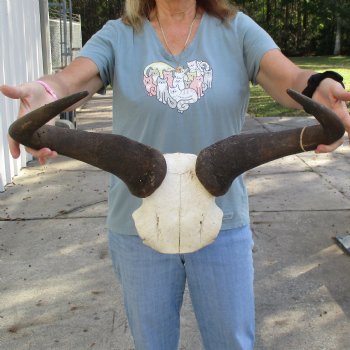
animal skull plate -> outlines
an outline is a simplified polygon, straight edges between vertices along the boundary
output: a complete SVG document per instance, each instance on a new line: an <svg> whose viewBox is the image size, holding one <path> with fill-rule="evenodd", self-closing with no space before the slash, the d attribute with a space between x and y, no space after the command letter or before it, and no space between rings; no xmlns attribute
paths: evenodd
<svg viewBox="0 0 350 350"><path fill-rule="evenodd" d="M133 213L133 218L139 235L145 244L162 253L187 253L195 251L213 242L217 236L220 230L223 215L222 210L215 204L215 197L208 192L199 181L196 175L195 168L197 156L192 154L173 153L164 155L167 165L167 173L165 178L159 188L151 195L143 199L142 205Z"/></svg>

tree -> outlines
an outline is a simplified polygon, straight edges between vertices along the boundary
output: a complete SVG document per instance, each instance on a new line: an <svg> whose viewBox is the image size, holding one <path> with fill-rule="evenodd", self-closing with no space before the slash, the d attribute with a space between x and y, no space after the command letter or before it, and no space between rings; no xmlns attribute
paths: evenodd
<svg viewBox="0 0 350 350"><path fill-rule="evenodd" d="M72 0L73 13L81 15L82 33L82 39L84 43L98 30L109 20L119 18L123 10L124 4L124 0ZM67 0L49 0L49 3L61 3Z"/></svg>
<svg viewBox="0 0 350 350"><path fill-rule="evenodd" d="M343 34L342 36L342 31L343 23L347 23L345 21L348 17L350 9L350 5L348 0L335 0L337 1L333 1L334 11L335 23L336 21L335 30L335 38L334 51L334 55L337 55L341 53Z"/></svg>
<svg viewBox="0 0 350 350"><path fill-rule="evenodd" d="M350 22L348 18L350 11L350 0L239 0L233 1L238 5L259 24L268 31L286 55L313 55L350 54ZM83 39L83 44L98 30L102 27L107 20L119 17L122 13L124 5L124 0L72 0L73 12L81 15ZM51 2L59 3L67 0L51 0Z"/></svg>
<svg viewBox="0 0 350 350"><path fill-rule="evenodd" d="M247 0L243 1L238 1L235 2L240 6L264 28L269 32L284 52L289 55L322 54L345 54L350 53L350 42L349 38L350 24L347 18L350 12L350 0L263 0L251 1Z"/></svg>

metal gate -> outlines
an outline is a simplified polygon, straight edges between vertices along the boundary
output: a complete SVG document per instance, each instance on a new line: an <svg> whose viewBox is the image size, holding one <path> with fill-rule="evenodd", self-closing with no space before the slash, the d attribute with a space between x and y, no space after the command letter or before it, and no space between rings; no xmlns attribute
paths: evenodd
<svg viewBox="0 0 350 350"><path fill-rule="evenodd" d="M63 0L59 3L55 3L49 2L50 34L51 49L52 67L53 71L59 71L68 65L78 54L82 46L81 23L80 15L76 15L72 13L72 1L68 0L68 5L66 0ZM60 126L75 128L76 123L75 120L75 110L70 112L65 112L61 113L60 118L61 121Z"/></svg>

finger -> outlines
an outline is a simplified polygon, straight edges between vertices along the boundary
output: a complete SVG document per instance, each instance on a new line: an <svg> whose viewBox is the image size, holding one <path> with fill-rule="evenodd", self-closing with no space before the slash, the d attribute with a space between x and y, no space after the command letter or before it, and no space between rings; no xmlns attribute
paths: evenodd
<svg viewBox="0 0 350 350"><path fill-rule="evenodd" d="M42 157L38 158L38 160L40 165L45 165L47 161L47 158L45 157Z"/></svg>
<svg viewBox="0 0 350 350"><path fill-rule="evenodd" d="M27 89L23 86L16 86L16 87L8 85L4 85L0 86L0 91L6 96L13 99L20 99L25 98L28 94L28 93Z"/></svg>
<svg viewBox="0 0 350 350"><path fill-rule="evenodd" d="M344 101L338 100L338 103L335 105L334 110L338 116L339 117L340 117L346 129L348 129L350 125L350 117L349 112Z"/></svg>
<svg viewBox="0 0 350 350"><path fill-rule="evenodd" d="M343 101L350 101L350 91L347 91L340 85L335 88L334 87L333 94L335 99Z"/></svg>
<svg viewBox="0 0 350 350"><path fill-rule="evenodd" d="M0 92L4 94L7 97L14 99L20 99L22 103L20 104L19 113L20 116L26 113L30 110L30 106L28 102L27 101L27 97L29 96L30 92L27 87L26 85L20 86L1 85L3 86L0 86Z"/></svg>
<svg viewBox="0 0 350 350"><path fill-rule="evenodd" d="M58 155L57 152L53 151L50 152L50 153L43 157L39 157L38 160L41 165L45 165L49 159L54 158Z"/></svg>
<svg viewBox="0 0 350 350"><path fill-rule="evenodd" d="M317 146L315 153L325 153L332 152L342 145L344 141L342 137L341 139L340 139L334 143L333 143L330 145L324 145L322 144Z"/></svg>
<svg viewBox="0 0 350 350"><path fill-rule="evenodd" d="M32 155L34 157L39 159L40 158L44 158L51 157L57 155L57 152L50 150L52 149L46 148L46 147L39 150L31 149L33 148L25 147L26 151Z"/></svg>
<svg viewBox="0 0 350 350"><path fill-rule="evenodd" d="M8 135L8 139L9 149L11 154L14 159L17 159L20 155L20 148L19 143L14 140Z"/></svg>
<svg viewBox="0 0 350 350"><path fill-rule="evenodd" d="M348 133L350 133L350 115L345 103L346 102L341 101L341 106L340 104L339 110L336 111L337 114L340 118L343 123L345 128Z"/></svg>

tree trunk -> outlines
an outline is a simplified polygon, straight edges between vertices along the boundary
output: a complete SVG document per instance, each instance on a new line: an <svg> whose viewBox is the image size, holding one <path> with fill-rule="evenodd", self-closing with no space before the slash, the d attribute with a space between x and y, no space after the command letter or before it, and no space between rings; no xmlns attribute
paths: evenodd
<svg viewBox="0 0 350 350"><path fill-rule="evenodd" d="M271 0L267 0L266 3L266 20L267 28L270 28L270 24L272 15L271 10Z"/></svg>
<svg viewBox="0 0 350 350"><path fill-rule="evenodd" d="M336 21L336 33L334 50L333 54L335 55L339 55L341 52L341 28L342 30L341 22L341 18L339 14L337 14Z"/></svg>

